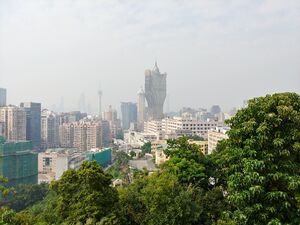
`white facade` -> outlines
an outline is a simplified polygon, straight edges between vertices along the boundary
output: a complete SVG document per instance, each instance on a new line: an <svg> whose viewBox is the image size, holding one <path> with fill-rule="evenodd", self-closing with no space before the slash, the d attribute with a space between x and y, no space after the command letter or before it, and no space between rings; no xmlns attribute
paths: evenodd
<svg viewBox="0 0 300 225"><path fill-rule="evenodd" d="M155 135L157 138L157 140L162 140L164 138L164 134L162 125L162 121L156 120L151 120L144 123L144 133L149 134Z"/></svg>
<svg viewBox="0 0 300 225"><path fill-rule="evenodd" d="M176 134L177 135L182 135L186 134L197 135L201 137L207 138L209 130L214 129L221 124L220 123L220 122L214 120L208 121L197 120L197 119L190 117L176 117L172 118L164 118L162 121L162 132L168 135Z"/></svg>
<svg viewBox="0 0 300 225"><path fill-rule="evenodd" d="M218 143L220 141L228 138L228 135L226 134L229 129L228 127L216 127L215 129L209 130L208 135L208 154L210 154L215 150Z"/></svg>
<svg viewBox="0 0 300 225"><path fill-rule="evenodd" d="M44 149L57 147L59 143L58 138L58 122L57 115L53 112L49 110L45 109L43 109L41 115L41 147Z"/></svg>
<svg viewBox="0 0 300 225"><path fill-rule="evenodd" d="M21 141L26 140L26 111L22 108L15 106L7 106L0 108L0 120L4 125L4 134L5 138L9 141Z"/></svg>
<svg viewBox="0 0 300 225"><path fill-rule="evenodd" d="M39 152L38 159L39 183L44 182L50 182L50 181L59 179L66 170L71 169L75 169L79 168L82 163L85 159L85 155L79 152L78 153L76 149L66 149L61 148L57 149L48 149L46 152L40 153Z"/></svg>
<svg viewBox="0 0 300 225"><path fill-rule="evenodd" d="M145 113L145 94L142 88L141 88L138 93L137 106L137 120L138 130L141 131L144 129Z"/></svg>

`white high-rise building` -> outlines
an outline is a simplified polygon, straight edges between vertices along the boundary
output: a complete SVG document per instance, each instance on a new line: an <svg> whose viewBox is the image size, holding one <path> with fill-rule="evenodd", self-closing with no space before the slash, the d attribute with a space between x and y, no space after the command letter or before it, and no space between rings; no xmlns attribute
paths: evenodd
<svg viewBox="0 0 300 225"><path fill-rule="evenodd" d="M0 88L0 107L6 106L6 100L7 96L6 89L2 88Z"/></svg>
<svg viewBox="0 0 300 225"><path fill-rule="evenodd" d="M137 108L137 122L138 130L141 131L144 129L145 115L145 94L143 89L142 88L138 91Z"/></svg>
<svg viewBox="0 0 300 225"><path fill-rule="evenodd" d="M58 122L59 122L56 114L50 110L44 109L41 114L41 147L44 149L50 148L54 148L58 146Z"/></svg>
<svg viewBox="0 0 300 225"><path fill-rule="evenodd" d="M0 108L0 122L4 122L4 134L5 138L9 141L22 141L26 140L26 111L22 108L15 106L7 106Z"/></svg>

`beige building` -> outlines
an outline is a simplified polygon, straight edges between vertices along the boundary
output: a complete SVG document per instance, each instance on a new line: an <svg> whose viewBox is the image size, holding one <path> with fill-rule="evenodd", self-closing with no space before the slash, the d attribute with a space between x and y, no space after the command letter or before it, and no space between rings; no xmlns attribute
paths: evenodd
<svg viewBox="0 0 300 225"><path fill-rule="evenodd" d="M65 123L59 126L59 134L60 146L63 147L73 147L78 149L82 151L86 151L91 149L94 148L98 148L102 147L102 135L101 122L84 121L80 121L80 122L69 123Z"/></svg>
<svg viewBox="0 0 300 225"><path fill-rule="evenodd" d="M162 126L162 121L156 120L149 120L151 121L144 122L144 133L149 134L155 134L157 138L157 140L161 140L164 139L164 134Z"/></svg>
<svg viewBox="0 0 300 225"><path fill-rule="evenodd" d="M192 144L197 144L195 145L199 146L200 151L205 155L208 154L208 141L197 141L189 140L189 143Z"/></svg>
<svg viewBox="0 0 300 225"><path fill-rule="evenodd" d="M226 134L229 129L228 127L216 127L215 129L209 130L208 135L208 154L210 154L215 150L218 143L220 141L228 138L228 135Z"/></svg>
<svg viewBox="0 0 300 225"><path fill-rule="evenodd" d="M58 146L59 143L58 138L58 120L57 115L53 112L47 109L43 109L41 115L41 145L42 149L53 148L59 147Z"/></svg>
<svg viewBox="0 0 300 225"><path fill-rule="evenodd" d="M64 123L60 125L59 126L59 146L63 148L69 148L73 147L74 139L74 124L72 123Z"/></svg>
<svg viewBox="0 0 300 225"><path fill-rule="evenodd" d="M8 141L17 141L26 140L26 111L22 108L15 106L7 106L0 108L0 121L4 126L3 132L5 137Z"/></svg>
<svg viewBox="0 0 300 225"><path fill-rule="evenodd" d="M151 152L154 153L155 157L155 164L158 165L162 164L163 163L169 159L165 154L164 151L167 147L167 140L153 140L155 141L151 141Z"/></svg>
<svg viewBox="0 0 300 225"><path fill-rule="evenodd" d="M49 183L50 181L59 179L66 170L71 169L75 169L79 168L82 163L85 159L85 155L81 153L76 149L69 149L60 148L56 149L49 149L44 152L38 154L38 165L39 177L38 182L40 183L44 182Z"/></svg>
<svg viewBox="0 0 300 225"><path fill-rule="evenodd" d="M110 135L112 138L116 138L119 133L122 132L121 124L121 120L117 118L117 110L113 109L111 105L110 105L107 111L104 111L103 114L104 121L108 121L110 130Z"/></svg>

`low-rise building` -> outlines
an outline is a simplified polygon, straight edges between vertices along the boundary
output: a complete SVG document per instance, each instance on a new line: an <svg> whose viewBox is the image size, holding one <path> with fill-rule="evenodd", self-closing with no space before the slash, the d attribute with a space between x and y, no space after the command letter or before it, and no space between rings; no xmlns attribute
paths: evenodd
<svg viewBox="0 0 300 225"><path fill-rule="evenodd" d="M148 134L152 134L152 135L154 134L156 136L157 140L162 140L164 137L164 133L162 129L162 121L158 120L149 120L151 121L144 122L144 133Z"/></svg>
<svg viewBox="0 0 300 225"><path fill-rule="evenodd" d="M104 168L111 164L112 160L112 152L111 148L106 148L102 149L98 148L96 148L89 150L86 154L86 159L89 161L93 161L95 160L98 164Z"/></svg>
<svg viewBox="0 0 300 225"><path fill-rule="evenodd" d="M199 141L189 140L189 143L192 144L197 144L195 145L199 146L200 151L205 155L208 154L208 141Z"/></svg>
<svg viewBox="0 0 300 225"><path fill-rule="evenodd" d="M197 118L189 117L175 117L171 118L164 118L162 121L162 131L165 135L174 136L174 138L181 136L188 135L196 135L202 137L207 138L208 132L208 131L217 127L218 126L222 125L221 123L216 120L206 120L206 121L195 119Z"/></svg>
<svg viewBox="0 0 300 225"><path fill-rule="evenodd" d="M59 148L55 148L57 149L49 149L44 152L38 154L38 160L39 181L40 182L38 183L45 182L49 183L50 181L59 179L66 170L71 169L78 169L82 163L85 159L85 154L84 154L80 152L79 153L77 149Z"/></svg>
<svg viewBox="0 0 300 225"><path fill-rule="evenodd" d="M208 135L208 154L210 154L216 149L218 142L224 139L226 139L228 138L227 131L231 128L227 127L216 127L215 129L209 130Z"/></svg>

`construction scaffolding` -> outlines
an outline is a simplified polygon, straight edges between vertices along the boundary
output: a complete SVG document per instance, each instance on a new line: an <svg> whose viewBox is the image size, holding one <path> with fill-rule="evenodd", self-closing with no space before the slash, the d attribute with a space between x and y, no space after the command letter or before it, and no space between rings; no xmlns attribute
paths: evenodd
<svg viewBox="0 0 300 225"><path fill-rule="evenodd" d="M19 184L36 184L38 180L38 155L32 151L32 143L28 141L10 142L5 142L0 139L0 176L6 177L9 181L7 186L13 187Z"/></svg>

